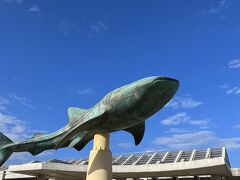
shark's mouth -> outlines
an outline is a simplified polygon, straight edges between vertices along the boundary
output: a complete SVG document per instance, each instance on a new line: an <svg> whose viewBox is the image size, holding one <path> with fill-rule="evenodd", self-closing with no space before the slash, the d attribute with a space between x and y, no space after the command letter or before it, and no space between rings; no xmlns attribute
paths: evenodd
<svg viewBox="0 0 240 180"><path fill-rule="evenodd" d="M173 78L171 78L162 76L160 77L159 77L153 80L155 81L153 82L158 81L172 81L177 83L178 85L179 83L179 81Z"/></svg>

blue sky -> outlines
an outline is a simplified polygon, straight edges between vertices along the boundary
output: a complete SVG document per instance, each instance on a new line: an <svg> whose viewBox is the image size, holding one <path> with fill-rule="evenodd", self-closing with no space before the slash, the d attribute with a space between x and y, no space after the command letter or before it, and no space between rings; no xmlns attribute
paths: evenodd
<svg viewBox="0 0 240 180"><path fill-rule="evenodd" d="M31 0L0 0L0 131L7 135L14 140L24 139L31 136L37 131L49 133L59 129L67 123L67 108L71 106L86 108L92 107L96 103L108 92L125 84L148 76L161 75L175 78L180 81L180 88L174 99L163 109L149 119L146 123L146 134L141 144L135 148L132 136L125 132L116 132L111 135L111 149L114 154L152 150L159 150L163 151L172 150L226 146L233 167L240 167L239 155L240 151L240 79L240 26L239 15L240 1L234 0L221 0L203 1L199 0L187 1L168 0L162 1L157 0L147 1L79 1L53 0L49 1ZM56 158L61 159L70 159L86 157L93 144L89 143L80 153L71 148L45 152L35 157L25 153L14 154L8 163L27 162L34 159L43 160Z"/></svg>

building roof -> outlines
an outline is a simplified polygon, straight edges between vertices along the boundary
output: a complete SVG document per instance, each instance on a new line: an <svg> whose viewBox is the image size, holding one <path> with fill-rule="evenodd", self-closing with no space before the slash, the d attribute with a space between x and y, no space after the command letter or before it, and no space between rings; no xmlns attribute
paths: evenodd
<svg viewBox="0 0 240 180"><path fill-rule="evenodd" d="M182 150L170 152L158 152L160 151L150 152L132 153L117 155L113 156L112 160L112 164L115 165L137 165L156 164L173 163L180 162L197 161L195 160L211 159L220 157L224 157L226 160L227 165L230 167L230 165L228 157L225 148L207 148L209 149L201 150L192 150L182 151ZM87 165L88 163L88 159L86 158L82 158L84 159L77 160L61 161L61 163L74 164ZM53 162L60 161L55 159L54 160L50 160L47 162Z"/></svg>
<svg viewBox="0 0 240 180"><path fill-rule="evenodd" d="M194 150L166 152L149 152L126 154L119 155L113 156L112 160L113 168L113 177L117 178L130 177L164 177L189 176L212 175L218 175L227 177L231 177L232 173L226 149L224 148L210 148L203 150ZM79 179L79 177L84 178L86 174L88 159L84 158L79 160L70 160L66 161L60 160L50 160L46 162L33 162L25 164L19 165L15 165L9 166L7 171L12 172L28 175L36 176L43 175L49 177L55 178L64 177L64 179Z"/></svg>

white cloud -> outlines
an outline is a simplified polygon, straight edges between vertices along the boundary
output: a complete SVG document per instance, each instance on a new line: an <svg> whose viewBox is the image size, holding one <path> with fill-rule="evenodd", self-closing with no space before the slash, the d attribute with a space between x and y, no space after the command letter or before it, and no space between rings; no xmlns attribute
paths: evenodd
<svg viewBox="0 0 240 180"><path fill-rule="evenodd" d="M100 21L99 21L95 23L94 23L89 26L90 27L89 30L88 37L94 37L98 35L101 35L103 32L108 30L108 28L104 22Z"/></svg>
<svg viewBox="0 0 240 180"><path fill-rule="evenodd" d="M240 87L236 86L228 89L227 88L226 94L240 94Z"/></svg>
<svg viewBox="0 0 240 180"><path fill-rule="evenodd" d="M234 125L233 128L240 128L240 124L236 124L238 125Z"/></svg>
<svg viewBox="0 0 240 180"><path fill-rule="evenodd" d="M229 85L225 84L221 85L220 87L224 89L228 89L229 87Z"/></svg>
<svg viewBox="0 0 240 180"><path fill-rule="evenodd" d="M36 4L32 6L28 9L28 11L35 13L39 15L41 11L38 5Z"/></svg>
<svg viewBox="0 0 240 180"><path fill-rule="evenodd" d="M0 97L0 103L1 105L8 104L9 104L9 100L5 98Z"/></svg>
<svg viewBox="0 0 240 180"><path fill-rule="evenodd" d="M8 95L7 98L0 97L0 132L2 133L9 138L14 142L21 140L24 140L28 138L32 137L32 134L37 131L35 130L28 129L27 122L21 119L15 115L8 113L8 111L11 107L11 105L16 104L19 106L19 104L25 107L29 107L32 108L33 106L30 100L16 95ZM32 157L29 153L13 153L8 162L8 163L12 164L13 163L21 163L29 161L33 158ZM49 152L45 153L42 153L36 157L40 157L45 156L49 154Z"/></svg>
<svg viewBox="0 0 240 180"><path fill-rule="evenodd" d="M58 27L60 31L60 33L66 36L68 36L72 34L75 27L76 26L75 23L67 21L62 21L59 25Z"/></svg>
<svg viewBox="0 0 240 180"><path fill-rule="evenodd" d="M213 133L209 131L201 131L197 132L189 133L178 134L174 134L169 136L161 137L156 138L153 142L156 145L158 145L166 147L170 149L187 149L195 147L200 147L200 146L208 144L213 138Z"/></svg>
<svg viewBox="0 0 240 180"><path fill-rule="evenodd" d="M183 112L181 113L179 113L169 117L161 121L161 124L166 125L177 125L181 123L185 123L190 120L190 117L186 114L188 113Z"/></svg>
<svg viewBox="0 0 240 180"><path fill-rule="evenodd" d="M93 93L93 90L90 88L85 89L77 90L77 93L81 95L89 95Z"/></svg>
<svg viewBox="0 0 240 180"><path fill-rule="evenodd" d="M91 88L88 88L84 89L68 89L69 92L80 95L92 95L93 94L93 90Z"/></svg>
<svg viewBox="0 0 240 180"><path fill-rule="evenodd" d="M118 143L117 146L121 148L129 148L133 147L133 144L124 142L122 143Z"/></svg>
<svg viewBox="0 0 240 180"><path fill-rule="evenodd" d="M182 133L180 134L178 133L167 136L160 137L156 138L152 143L161 147L159 148L163 148L171 150L176 149L187 149L213 147L220 147L225 146L229 149L235 149L240 148L240 138L221 138L216 136L214 132L210 131L196 131L198 132Z"/></svg>
<svg viewBox="0 0 240 180"><path fill-rule="evenodd" d="M15 122L14 127L11 128L11 132L14 133L18 133L16 134L22 133L26 131L26 127L24 126L22 122L20 123L22 124L16 123Z"/></svg>
<svg viewBox="0 0 240 180"><path fill-rule="evenodd" d="M9 103L9 100L4 98L0 97L0 111L5 111L6 109L6 105L10 104Z"/></svg>
<svg viewBox="0 0 240 180"><path fill-rule="evenodd" d="M198 120L192 119L189 115L188 116L186 112L181 112L183 113L180 113L170 116L167 118L161 121L161 124L166 125L178 125L183 123L187 123L191 125L195 125L202 126L206 127L209 123L209 121L205 119Z"/></svg>
<svg viewBox="0 0 240 180"><path fill-rule="evenodd" d="M16 116L11 114L8 112L9 108L11 108L12 105L16 105L19 106L19 104L25 107L31 108L35 108L34 107L29 99L12 94L11 94L7 96L7 98L0 97L0 131L14 141L27 138L30 137L31 132L27 127L27 126L26 122L20 119Z"/></svg>
<svg viewBox="0 0 240 180"><path fill-rule="evenodd" d="M167 104L166 107L170 107L174 109L183 108L194 108L199 106L203 104L203 102L194 100L194 99L187 97L176 97Z"/></svg>
<svg viewBox="0 0 240 180"><path fill-rule="evenodd" d="M24 97L19 96L14 94L11 94L7 96L7 98L0 97L0 112L5 112L10 106L19 105L19 104L26 107L33 109L34 109L36 108L32 105L31 100Z"/></svg>
<svg viewBox="0 0 240 180"><path fill-rule="evenodd" d="M14 141L17 140L28 137L30 136L27 134L27 130L26 123L23 121L14 116L5 114L0 112L0 132L1 132L5 135L9 137L10 139Z"/></svg>
<svg viewBox="0 0 240 180"><path fill-rule="evenodd" d="M197 125L206 127L209 123L209 121L205 119L201 120L191 120L190 119L189 124L193 125Z"/></svg>
<svg viewBox="0 0 240 180"><path fill-rule="evenodd" d="M9 160L8 158L7 164L16 164L29 163L31 161L40 159L40 160L44 157L46 157L53 154L53 152L51 151L45 151L41 153L37 155L36 155L33 157L30 153L26 152L21 152L13 153L12 156L10 156Z"/></svg>
<svg viewBox="0 0 240 180"><path fill-rule="evenodd" d="M229 149L239 149L240 147L240 137L236 137L238 138L219 138L217 139L218 141L219 146L224 146L228 148Z"/></svg>
<svg viewBox="0 0 240 180"><path fill-rule="evenodd" d="M191 132L191 130L185 129L174 128L170 128L167 132L168 133L180 133L178 134L182 133L186 133Z"/></svg>
<svg viewBox="0 0 240 180"><path fill-rule="evenodd" d="M58 27L60 31L61 34L68 36L75 34L90 38L93 38L101 35L108 30L108 28L105 22L101 21L98 21L92 22L86 18L82 18L82 20L77 22L67 21L65 20L60 23Z"/></svg>
<svg viewBox="0 0 240 180"><path fill-rule="evenodd" d="M208 13L213 14L218 14L222 12L227 9L230 5L229 1L228 3L227 0L221 0L219 1L218 1L216 5L213 6L208 9Z"/></svg>
<svg viewBox="0 0 240 180"><path fill-rule="evenodd" d="M32 104L30 99L23 97L13 94L10 94L9 97L10 102L11 101L20 103L21 105L29 108L33 108L34 109L35 108Z"/></svg>
<svg viewBox="0 0 240 180"><path fill-rule="evenodd" d="M231 60L228 64L228 68L233 69L233 68L237 69L235 68L240 68L240 59L233 59L235 60Z"/></svg>
<svg viewBox="0 0 240 180"><path fill-rule="evenodd" d="M240 87L238 86L236 86L232 87L226 84L219 86L226 91L226 94L232 94L239 95L240 93Z"/></svg>

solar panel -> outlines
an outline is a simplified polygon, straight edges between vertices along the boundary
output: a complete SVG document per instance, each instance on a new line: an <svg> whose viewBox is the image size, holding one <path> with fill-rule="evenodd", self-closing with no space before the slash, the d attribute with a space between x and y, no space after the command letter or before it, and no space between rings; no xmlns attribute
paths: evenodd
<svg viewBox="0 0 240 180"><path fill-rule="evenodd" d="M210 151L210 158L222 157L222 148L212 148Z"/></svg>
<svg viewBox="0 0 240 180"><path fill-rule="evenodd" d="M215 158L222 157L224 156L227 163L228 164L230 164L228 158L225 148L209 148L206 150L194 150L167 152L151 152L137 153L118 155L112 157L112 164L115 165L138 165L153 164L176 163L180 162L193 161L209 158ZM88 158L84 158L80 160L71 160L67 161L55 160L50 160L50 162L59 163L63 163L76 164L87 165L88 163Z"/></svg>
<svg viewBox="0 0 240 180"><path fill-rule="evenodd" d="M153 155L155 153L150 153L152 154L143 154L141 158L140 158L136 164L137 165L141 165L146 164Z"/></svg>
<svg viewBox="0 0 240 180"><path fill-rule="evenodd" d="M169 152L166 157L161 163L173 163L175 160L179 152Z"/></svg>
<svg viewBox="0 0 240 180"><path fill-rule="evenodd" d="M196 150L193 160L196 160L205 159L207 151L208 150Z"/></svg>
<svg viewBox="0 0 240 180"><path fill-rule="evenodd" d="M153 156L150 162L148 163L151 164L156 164L160 163L162 159L166 153L167 152L159 152L154 155Z"/></svg>
<svg viewBox="0 0 240 180"><path fill-rule="evenodd" d="M189 161L192 153L192 151L182 151L182 152L177 162L180 162Z"/></svg>
<svg viewBox="0 0 240 180"><path fill-rule="evenodd" d="M136 154L132 155L129 159L126 159L128 160L124 162L124 165L131 165L135 163L139 158L142 154Z"/></svg>
<svg viewBox="0 0 240 180"><path fill-rule="evenodd" d="M126 155L124 155L119 158L118 160L113 163L113 165L121 165L132 155L130 154Z"/></svg>

